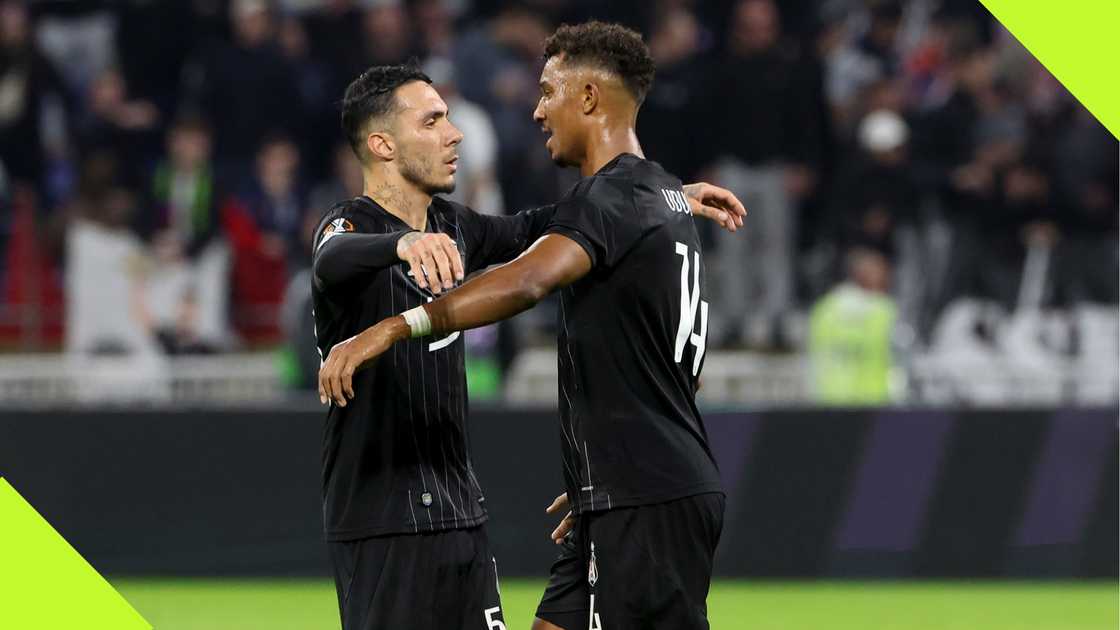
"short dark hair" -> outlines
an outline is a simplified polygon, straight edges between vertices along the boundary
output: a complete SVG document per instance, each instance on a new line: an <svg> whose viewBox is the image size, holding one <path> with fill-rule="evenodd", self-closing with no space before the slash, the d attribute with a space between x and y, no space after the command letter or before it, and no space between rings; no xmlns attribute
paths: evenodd
<svg viewBox="0 0 1120 630"><path fill-rule="evenodd" d="M367 123L372 119L386 115L395 110L396 104L393 94L398 87L414 81L422 81L431 85L431 79L414 64L373 66L364 72L347 87L341 105L341 124L349 144L360 160L364 161L362 149L365 145L365 131Z"/></svg>
<svg viewBox="0 0 1120 630"><path fill-rule="evenodd" d="M619 77L640 105L654 81L655 65L649 50L639 33L619 24L592 21L574 25L562 25L545 41L545 60L563 53L565 60L577 63L587 63L604 69Z"/></svg>

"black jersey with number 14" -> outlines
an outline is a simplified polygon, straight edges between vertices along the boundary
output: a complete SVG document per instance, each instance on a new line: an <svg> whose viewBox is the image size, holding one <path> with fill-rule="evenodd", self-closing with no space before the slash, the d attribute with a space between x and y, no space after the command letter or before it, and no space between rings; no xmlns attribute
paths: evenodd
<svg viewBox="0 0 1120 630"><path fill-rule="evenodd" d="M571 238L585 249L594 266L586 276L562 290L558 347L562 446L567 491L577 513L654 503L723 490L695 398L705 352L708 311L700 240L680 181L653 162L624 153L579 183L557 204L555 214L546 231Z"/></svg>

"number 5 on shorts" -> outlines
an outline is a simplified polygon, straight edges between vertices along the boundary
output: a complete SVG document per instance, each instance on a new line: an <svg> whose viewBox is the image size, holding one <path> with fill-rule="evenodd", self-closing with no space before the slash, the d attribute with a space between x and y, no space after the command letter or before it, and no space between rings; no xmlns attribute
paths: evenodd
<svg viewBox="0 0 1120 630"><path fill-rule="evenodd" d="M506 627L501 618L495 619L494 615L500 615L501 611L500 607L494 607L484 610L484 613L489 630L506 630Z"/></svg>

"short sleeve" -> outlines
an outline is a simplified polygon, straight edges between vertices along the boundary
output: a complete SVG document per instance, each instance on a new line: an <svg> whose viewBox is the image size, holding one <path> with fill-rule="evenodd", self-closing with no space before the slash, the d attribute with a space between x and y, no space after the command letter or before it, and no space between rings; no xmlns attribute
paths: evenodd
<svg viewBox="0 0 1120 630"><path fill-rule="evenodd" d="M593 268L610 268L616 265L642 237L642 226L634 210L629 187L617 186L612 182L594 182L584 194L578 194L558 204L552 220L545 231L568 237L585 249L591 259Z"/></svg>

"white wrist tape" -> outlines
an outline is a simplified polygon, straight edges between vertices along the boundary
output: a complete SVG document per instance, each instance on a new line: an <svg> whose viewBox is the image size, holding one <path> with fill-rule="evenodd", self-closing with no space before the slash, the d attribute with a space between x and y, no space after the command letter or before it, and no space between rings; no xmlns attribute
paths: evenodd
<svg viewBox="0 0 1120 630"><path fill-rule="evenodd" d="M423 306L419 306L402 313L411 330L411 335L413 338L426 336L431 333L432 324L429 316Z"/></svg>

